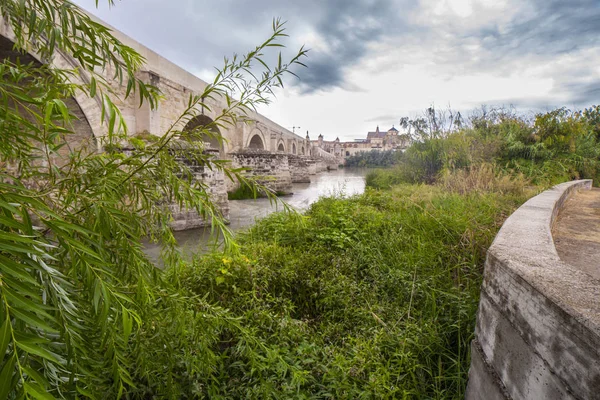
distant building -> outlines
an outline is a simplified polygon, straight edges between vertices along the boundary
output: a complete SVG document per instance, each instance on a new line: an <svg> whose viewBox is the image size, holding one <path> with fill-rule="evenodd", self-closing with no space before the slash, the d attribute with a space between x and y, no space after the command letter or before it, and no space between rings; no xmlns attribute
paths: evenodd
<svg viewBox="0 0 600 400"><path fill-rule="evenodd" d="M351 156L360 152L377 151L391 150L404 151L410 144L410 137L405 134L399 134L399 132L394 126L387 131L380 131L378 126L374 132L368 132L366 139L355 139L350 142L340 142L339 137L332 141L325 141L323 135L319 135L318 140L312 142L312 144L317 146L326 151L342 159Z"/></svg>

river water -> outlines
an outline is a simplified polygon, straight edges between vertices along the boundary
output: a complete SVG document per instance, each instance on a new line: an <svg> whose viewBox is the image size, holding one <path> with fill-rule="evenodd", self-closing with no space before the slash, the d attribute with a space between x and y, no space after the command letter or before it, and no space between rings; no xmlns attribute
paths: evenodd
<svg viewBox="0 0 600 400"><path fill-rule="evenodd" d="M286 203L300 212L305 210L322 196L341 195L349 196L362 193L365 189L365 179L368 169L343 168L338 170L323 172L311 177L311 183L299 183L293 184L292 194L281 198ZM229 201L230 209L230 223L229 228L234 232L242 230L254 224L257 220L283 208L281 204L272 204L267 198L244 200L233 200ZM173 233L179 245L184 254L190 255L200 251L206 251L218 244L211 235L211 228L200 228ZM145 245L147 254L153 259L158 259L161 245L150 243Z"/></svg>

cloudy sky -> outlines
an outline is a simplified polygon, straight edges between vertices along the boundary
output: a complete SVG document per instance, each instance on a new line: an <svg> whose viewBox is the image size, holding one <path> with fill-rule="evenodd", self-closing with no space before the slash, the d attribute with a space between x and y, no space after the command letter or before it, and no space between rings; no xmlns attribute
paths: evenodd
<svg viewBox="0 0 600 400"><path fill-rule="evenodd" d="M248 51L269 36L273 17L280 17L287 22L286 53L291 54L303 44L311 49L305 62L309 68L296 70L301 80L290 77L271 105L259 111L285 127L300 126L303 134L308 130L313 139L322 132L328 140L338 136L343 140L363 137L377 125L386 130L405 116L416 116L431 105L467 112L482 105L495 106L513 106L526 114L562 106L578 108L600 103L600 0L245 0L122 0L110 9L104 5L95 10L95 0L75 0L82 6L123 32L203 79L211 79L213 66L221 66L223 56Z"/></svg>

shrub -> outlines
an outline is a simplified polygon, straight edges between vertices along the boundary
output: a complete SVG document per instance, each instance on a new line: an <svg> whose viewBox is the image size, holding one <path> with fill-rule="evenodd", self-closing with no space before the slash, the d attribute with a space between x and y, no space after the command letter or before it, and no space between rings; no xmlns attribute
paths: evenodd
<svg viewBox="0 0 600 400"><path fill-rule="evenodd" d="M401 153L400 151L390 150L383 151L376 151L360 152L351 156L346 158L344 166L347 167L388 167L396 164Z"/></svg>

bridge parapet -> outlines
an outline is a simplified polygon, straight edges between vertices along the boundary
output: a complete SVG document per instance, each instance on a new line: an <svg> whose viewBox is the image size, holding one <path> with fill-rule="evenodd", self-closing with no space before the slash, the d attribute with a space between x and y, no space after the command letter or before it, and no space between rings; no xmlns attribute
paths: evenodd
<svg viewBox="0 0 600 400"><path fill-rule="evenodd" d="M475 338L472 343L472 357L466 399L580 399L595 398L600 392L600 308L597 303L600 298L600 281L559 259L552 237L552 227L565 202L574 191L590 189L591 180L580 180L559 185L531 199L508 218L488 251L477 319Z"/></svg>

